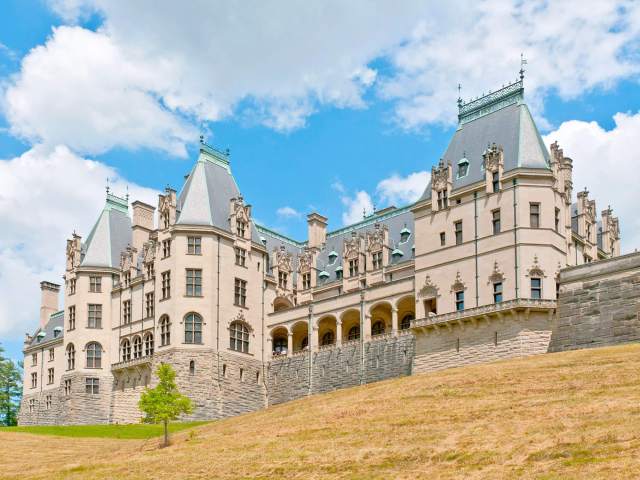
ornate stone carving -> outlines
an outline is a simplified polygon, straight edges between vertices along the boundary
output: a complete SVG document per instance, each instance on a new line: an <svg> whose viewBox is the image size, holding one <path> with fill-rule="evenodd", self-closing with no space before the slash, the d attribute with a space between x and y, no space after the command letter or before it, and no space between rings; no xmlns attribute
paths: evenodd
<svg viewBox="0 0 640 480"><path fill-rule="evenodd" d="M432 282L429 275L427 275L423 286L418 293L419 297L425 299L434 298L438 297L438 289L436 285Z"/></svg>
<svg viewBox="0 0 640 480"><path fill-rule="evenodd" d="M565 203L568 205L571 204L573 186L573 182L569 179L565 179L564 186Z"/></svg>
<svg viewBox="0 0 640 480"><path fill-rule="evenodd" d="M432 179L433 189L437 191L441 191L446 189L448 185L449 181L449 164L445 165L443 159L440 159L439 163L437 167L432 167L432 173L431 177Z"/></svg>
<svg viewBox="0 0 640 480"><path fill-rule="evenodd" d="M242 195L238 197L232 199L232 211L237 221L249 222L250 216L250 206L245 204Z"/></svg>
<svg viewBox="0 0 640 480"><path fill-rule="evenodd" d="M67 271L71 270L79 265L81 260L81 237L74 232L73 231L72 238L67 240L66 256L67 260L66 265L66 269Z"/></svg>
<svg viewBox="0 0 640 480"><path fill-rule="evenodd" d="M491 284L505 281L505 278L503 272L499 269L497 261L495 261L494 264L494 268L492 273L491 274L488 278L488 284Z"/></svg>
<svg viewBox="0 0 640 480"><path fill-rule="evenodd" d="M387 226L383 226L379 223L377 221L374 225L374 230L366 232L366 239L367 251L371 253L379 251L383 249L384 243L384 232Z"/></svg>
<svg viewBox="0 0 640 480"><path fill-rule="evenodd" d="M489 145L483 154L484 165L486 170L490 172L494 172L498 171L499 167L503 165L503 148L501 145L497 145L494 143Z"/></svg>
<svg viewBox="0 0 640 480"><path fill-rule="evenodd" d="M313 264L313 255L311 251L306 246L302 253L298 256L299 270L300 273L307 273L311 271Z"/></svg>
<svg viewBox="0 0 640 480"><path fill-rule="evenodd" d="M458 271L454 282L451 287L451 293L456 292L462 291L466 290L466 287L462 279L459 271Z"/></svg>
<svg viewBox="0 0 640 480"><path fill-rule="evenodd" d="M292 255L285 250L284 246L280 246L280 248L275 250L276 265L279 271L290 273L292 270Z"/></svg>
<svg viewBox="0 0 640 480"><path fill-rule="evenodd" d="M144 242L142 252L143 262L146 264L151 263L155 260L156 252L156 242L152 240Z"/></svg>
<svg viewBox="0 0 640 480"><path fill-rule="evenodd" d="M125 249L122 253L121 251L120 265L121 271L125 272L129 271L134 265L134 253L136 253L136 249L129 245Z"/></svg>
<svg viewBox="0 0 640 480"><path fill-rule="evenodd" d="M353 231L350 239L344 241L344 258L348 260L357 258L360 252L360 237Z"/></svg>
<svg viewBox="0 0 640 480"><path fill-rule="evenodd" d="M527 276L532 277L538 277L542 278L546 277L546 276L539 263L539 261L537 255L534 255L534 259L532 267L528 270L527 275Z"/></svg>

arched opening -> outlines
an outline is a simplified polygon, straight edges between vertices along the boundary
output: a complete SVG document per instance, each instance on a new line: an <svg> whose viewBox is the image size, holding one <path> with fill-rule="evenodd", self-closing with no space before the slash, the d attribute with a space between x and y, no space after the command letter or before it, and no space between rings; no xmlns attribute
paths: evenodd
<svg viewBox="0 0 640 480"><path fill-rule="evenodd" d="M67 370L74 370L75 368L75 347L73 343L69 343L66 349L67 363Z"/></svg>
<svg viewBox="0 0 640 480"><path fill-rule="evenodd" d="M144 343L145 347L145 356L149 356L153 355L154 349L154 338L153 333L149 332L145 335Z"/></svg>
<svg viewBox="0 0 640 480"><path fill-rule="evenodd" d="M91 342L86 345L86 368L101 368L102 347L100 343L95 342Z"/></svg>
<svg viewBox="0 0 640 480"><path fill-rule="evenodd" d="M171 326L169 317L166 315L162 315L159 321L160 330L161 346L165 346L170 345L170 326Z"/></svg>
<svg viewBox="0 0 640 480"><path fill-rule="evenodd" d="M373 337L382 335L392 331L392 311L390 303L383 302L385 303L380 303L373 306L370 311L371 317L371 336Z"/></svg>
<svg viewBox="0 0 640 480"><path fill-rule="evenodd" d="M273 304L274 308L274 312L276 312L284 310L293 307L293 305L287 298L283 297L278 297L274 300Z"/></svg>
<svg viewBox="0 0 640 480"><path fill-rule="evenodd" d="M194 375L195 373L195 361L193 360L191 360L189 364L189 371L190 375Z"/></svg>
<svg viewBox="0 0 640 480"><path fill-rule="evenodd" d="M308 331L308 326L307 322L301 321L293 325L292 329L291 329L293 336L292 340L293 342L292 348L294 353L303 350L307 348L309 344Z"/></svg>
<svg viewBox="0 0 640 480"><path fill-rule="evenodd" d="M415 297L411 295L401 298L396 304L398 312L398 329L402 331L403 330L408 330L411 325L411 321L415 319Z"/></svg>
<svg viewBox="0 0 640 480"><path fill-rule="evenodd" d="M184 325L185 343L190 344L198 344L202 343L202 317L196 313L193 312L186 315L184 321Z"/></svg>
<svg viewBox="0 0 640 480"><path fill-rule="evenodd" d="M351 309L343 313L342 318L342 333L343 337L342 340L343 342L354 341L360 339L360 314L359 310Z"/></svg>
<svg viewBox="0 0 640 480"><path fill-rule="evenodd" d="M133 340L133 359L137 359L142 357L142 340L140 336L136 335Z"/></svg>
<svg viewBox="0 0 640 480"><path fill-rule="evenodd" d="M247 326L243 323L239 321L233 321L230 326L230 346L231 350L237 351L243 353L249 353L249 330Z"/></svg>
<svg viewBox="0 0 640 480"><path fill-rule="evenodd" d="M129 339L123 339L120 346L121 357L121 361L129 361L131 358L131 345Z"/></svg>
<svg viewBox="0 0 640 480"><path fill-rule="evenodd" d="M320 346L328 346L336 344L337 320L334 316L330 315L321 318L318 323L318 337Z"/></svg>
<svg viewBox="0 0 640 480"><path fill-rule="evenodd" d="M271 335L272 339L272 353L274 356L283 355L287 355L288 335L288 330L284 327L278 327L272 331Z"/></svg>

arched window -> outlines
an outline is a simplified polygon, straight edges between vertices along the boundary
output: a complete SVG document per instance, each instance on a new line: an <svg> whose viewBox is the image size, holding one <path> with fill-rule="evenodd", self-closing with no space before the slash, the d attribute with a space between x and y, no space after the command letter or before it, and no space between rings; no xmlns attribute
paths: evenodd
<svg viewBox="0 0 640 480"><path fill-rule="evenodd" d="M189 364L189 371L190 375L194 375L195 373L195 361L193 360L191 360Z"/></svg>
<svg viewBox="0 0 640 480"><path fill-rule="evenodd" d="M67 370L74 370L75 368L75 348L73 343L69 343L66 349L67 363Z"/></svg>
<svg viewBox="0 0 640 480"><path fill-rule="evenodd" d="M308 346L308 338L306 335L302 340L301 345L301 349L303 350L307 348Z"/></svg>
<svg viewBox="0 0 640 480"><path fill-rule="evenodd" d="M135 336L133 340L133 359L137 359L142 357L142 340L140 336Z"/></svg>
<svg viewBox="0 0 640 480"><path fill-rule="evenodd" d="M249 347L249 333L248 329L245 325L240 322L233 322L230 326L230 348L233 350L245 353L248 353Z"/></svg>
<svg viewBox="0 0 640 480"><path fill-rule="evenodd" d="M86 368L101 368L101 364L102 348L100 344L96 342L91 342L86 345Z"/></svg>
<svg viewBox="0 0 640 480"><path fill-rule="evenodd" d="M161 344L161 346L165 346L170 344L170 321L168 315L163 315L160 319Z"/></svg>
<svg viewBox="0 0 640 480"><path fill-rule="evenodd" d="M322 337L321 343L323 346L326 345L330 345L334 343L335 337L334 332L332 331L327 331Z"/></svg>
<svg viewBox="0 0 640 480"><path fill-rule="evenodd" d="M131 358L131 345L129 340L128 339L124 339L121 343L121 360L124 361L129 361Z"/></svg>
<svg viewBox="0 0 640 480"><path fill-rule="evenodd" d="M198 344L202 343L202 318L198 314L194 313L189 313L185 318L184 325L185 343L192 344Z"/></svg>
<svg viewBox="0 0 640 480"><path fill-rule="evenodd" d="M379 320L372 325L372 332L371 330L372 335L379 335L384 334L385 330L385 325L383 321Z"/></svg>
<svg viewBox="0 0 640 480"><path fill-rule="evenodd" d="M402 319L400 324L400 328L401 330L405 330L410 328L411 322L416 317L411 313L405 315Z"/></svg>
<svg viewBox="0 0 640 480"><path fill-rule="evenodd" d="M276 354L286 354L287 352L287 338L281 337L276 337L273 341L273 353Z"/></svg>
<svg viewBox="0 0 640 480"><path fill-rule="evenodd" d="M154 349L154 338L153 333L148 332L145 336L144 344L145 346L145 356L149 356L153 355Z"/></svg>
<svg viewBox="0 0 640 480"><path fill-rule="evenodd" d="M357 325L350 328L348 334L348 340L355 340L360 338L360 327Z"/></svg>

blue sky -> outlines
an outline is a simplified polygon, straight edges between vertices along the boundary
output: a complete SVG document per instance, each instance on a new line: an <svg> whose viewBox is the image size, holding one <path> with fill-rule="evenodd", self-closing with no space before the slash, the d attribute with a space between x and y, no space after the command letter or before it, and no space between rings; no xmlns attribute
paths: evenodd
<svg viewBox="0 0 640 480"><path fill-rule="evenodd" d="M0 241L0 341L14 358L19 356L22 334L37 326L39 280L59 280L63 272L65 240L74 229L85 235L99 212L106 176L110 177L115 191L155 203L154 196L167 184L179 189L195 158L199 133L218 149L230 148L233 172L258 221L298 239L306 238L305 215L313 210L329 217L331 229L359 216L363 208L405 204L417 198L455 129L457 83L463 83L463 99L478 95L516 78L521 52L527 57L526 99L546 140L557 140L574 161L576 189L588 186L602 210L610 202L621 219L625 251L640 244L640 226L630 208L639 175L620 176L624 162L638 157L640 42L640 9L635 2L604 6L599 2L550 6L543 2L524 7L520 2L490 1L432 8L420 2L393 3L380 1L373 13L365 2L327 2L313 9L285 1L267 9L259 2L232 7L216 2L157 2L153 10L124 1L80 0L7 0L0 7L0 189L0 216L7 227ZM460 7L470 12L468 18L459 17ZM212 19L202 29L200 18Z"/></svg>

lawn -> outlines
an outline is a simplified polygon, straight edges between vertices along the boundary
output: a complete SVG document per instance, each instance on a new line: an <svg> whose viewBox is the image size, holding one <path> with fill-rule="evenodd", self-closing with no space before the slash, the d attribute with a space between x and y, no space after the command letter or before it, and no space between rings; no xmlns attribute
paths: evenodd
<svg viewBox="0 0 640 480"><path fill-rule="evenodd" d="M298 400L249 414L206 424L173 434L173 444L165 449L158 448L159 439L127 440L108 438L66 438L0 430L0 453L1 479L58 479L109 478L160 479L280 479L524 479L640 479L640 345L635 345L560 353L460 368L391 380Z"/></svg>
<svg viewBox="0 0 640 480"><path fill-rule="evenodd" d="M130 425L93 425L71 426L30 426L8 427L0 428L0 433L5 432L19 432L46 435L52 435L68 437L99 438L134 439L148 439L159 436L163 434L163 426L160 424L132 424ZM172 433L180 431L207 423L207 422L178 422L169 424L169 431Z"/></svg>

